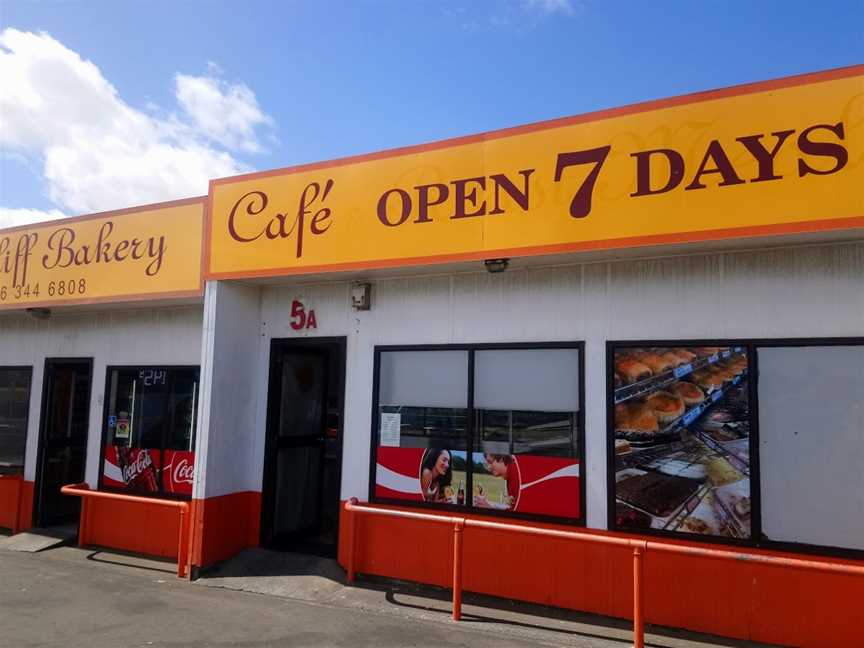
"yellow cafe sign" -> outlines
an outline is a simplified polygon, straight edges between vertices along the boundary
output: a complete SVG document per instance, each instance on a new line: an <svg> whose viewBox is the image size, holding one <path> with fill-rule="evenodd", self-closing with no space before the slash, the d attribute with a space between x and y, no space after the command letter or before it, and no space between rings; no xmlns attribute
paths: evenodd
<svg viewBox="0 0 864 648"><path fill-rule="evenodd" d="M0 231L0 310L118 301L190 297L202 295L201 269L204 198L195 198L67 219Z"/></svg>
<svg viewBox="0 0 864 648"><path fill-rule="evenodd" d="M720 90L381 153L212 181L206 227L205 278L253 277L531 255L802 232L864 228L864 65Z"/></svg>

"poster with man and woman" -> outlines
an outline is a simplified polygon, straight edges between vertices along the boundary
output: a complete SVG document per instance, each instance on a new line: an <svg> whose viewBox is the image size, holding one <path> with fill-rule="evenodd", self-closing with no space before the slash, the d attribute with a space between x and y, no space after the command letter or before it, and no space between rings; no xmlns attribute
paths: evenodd
<svg viewBox="0 0 864 648"><path fill-rule="evenodd" d="M580 468L578 460L552 456L497 454L486 452L473 452L469 463L466 451L441 447L419 448L405 448L380 446L377 453L375 494L377 498L405 500L456 506L471 506L478 509L499 510L571 518L580 518Z"/></svg>

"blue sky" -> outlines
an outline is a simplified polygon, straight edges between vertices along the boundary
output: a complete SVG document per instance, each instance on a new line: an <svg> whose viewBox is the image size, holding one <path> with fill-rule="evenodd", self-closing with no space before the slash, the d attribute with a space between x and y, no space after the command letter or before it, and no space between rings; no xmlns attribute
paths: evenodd
<svg viewBox="0 0 864 648"><path fill-rule="evenodd" d="M69 0L34 2L0 0L0 88L0 128L0 226L52 215L67 215L206 193L206 178L251 169L265 169L423 142L679 94L864 62L864 1L800 2L622 2L591 0L387 0L263 2Z"/></svg>

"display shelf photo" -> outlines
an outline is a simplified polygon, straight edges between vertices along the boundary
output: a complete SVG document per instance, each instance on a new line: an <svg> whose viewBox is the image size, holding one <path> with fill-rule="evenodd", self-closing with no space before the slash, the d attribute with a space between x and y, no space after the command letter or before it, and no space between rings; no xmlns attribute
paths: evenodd
<svg viewBox="0 0 864 648"><path fill-rule="evenodd" d="M729 384L716 389L708 394L703 402L689 408L678 418L668 424L662 429L655 432L615 431L616 438L626 439L630 443L637 447L651 446L668 443L677 438L681 431L690 427L704 414L724 397L728 391L739 384L746 376L748 370L744 369L742 373L731 380Z"/></svg>
<svg viewBox="0 0 864 648"><path fill-rule="evenodd" d="M750 412L748 402L748 358L744 347L657 347L623 347L615 349L616 369L639 379L614 391L614 427L609 431L615 438L615 486L616 516L622 528L648 528L664 532L719 536L740 539L749 537L749 454ZM667 364L677 360L678 365L668 369Z"/></svg>

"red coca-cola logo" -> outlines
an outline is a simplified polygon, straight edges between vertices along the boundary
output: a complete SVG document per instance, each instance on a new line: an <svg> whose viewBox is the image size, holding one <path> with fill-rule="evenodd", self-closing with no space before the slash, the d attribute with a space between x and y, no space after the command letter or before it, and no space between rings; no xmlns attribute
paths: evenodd
<svg viewBox="0 0 864 648"><path fill-rule="evenodd" d="M172 475L172 481L175 483L185 483L192 484L194 476L194 464L185 458L183 458L175 463L173 466Z"/></svg>
<svg viewBox="0 0 864 648"><path fill-rule="evenodd" d="M133 461L122 467L122 474L124 481L128 484L133 481L146 470L152 466L153 462L148 450L144 449L139 451Z"/></svg>

